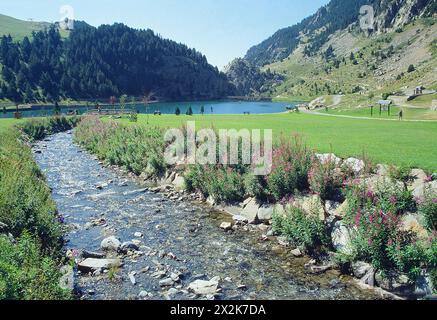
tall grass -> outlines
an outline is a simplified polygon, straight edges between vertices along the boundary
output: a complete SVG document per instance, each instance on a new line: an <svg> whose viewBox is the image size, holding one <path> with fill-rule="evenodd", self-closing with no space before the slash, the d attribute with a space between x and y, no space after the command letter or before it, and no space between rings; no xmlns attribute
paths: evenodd
<svg viewBox="0 0 437 320"><path fill-rule="evenodd" d="M62 226L58 220L56 207L51 197L51 193L44 177L33 158L30 147L23 142L23 133L27 136L27 140L39 139L50 133L71 128L76 120L61 118L46 120L35 120L23 123L19 128L12 128L2 131L2 138L0 142L0 221L3 235L0 235L0 299L62 299L69 296L58 285L60 275L58 271L58 264L61 256L63 231Z"/></svg>

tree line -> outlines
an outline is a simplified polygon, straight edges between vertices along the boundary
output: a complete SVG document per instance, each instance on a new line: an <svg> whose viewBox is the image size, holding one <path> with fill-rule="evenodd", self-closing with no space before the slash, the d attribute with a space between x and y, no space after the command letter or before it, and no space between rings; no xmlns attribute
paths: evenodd
<svg viewBox="0 0 437 320"><path fill-rule="evenodd" d="M226 75L209 64L205 56L195 50L170 40L164 39L150 30L136 30L122 24L104 25L97 28L82 23L79 28L72 30L68 38L63 40L55 25L44 31L33 32L31 37L25 37L21 42L17 42L10 36L3 36L0 41L0 62L2 66L0 85L0 99L8 99L17 103L48 102L56 102L64 98L82 99L105 98L124 95L141 96L148 92L153 92L157 98L170 99L203 99L218 98L233 94L234 88L228 81Z"/></svg>

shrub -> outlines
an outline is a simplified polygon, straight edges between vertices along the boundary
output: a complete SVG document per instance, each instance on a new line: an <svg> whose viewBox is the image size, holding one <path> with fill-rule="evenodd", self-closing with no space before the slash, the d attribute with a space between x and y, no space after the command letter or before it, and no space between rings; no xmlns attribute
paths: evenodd
<svg viewBox="0 0 437 320"><path fill-rule="evenodd" d="M419 206L419 213L422 214L425 219L425 223L427 228L431 231L437 231L437 193L430 190L430 189L426 189L428 190L425 190L425 195L423 201L420 201Z"/></svg>
<svg viewBox="0 0 437 320"><path fill-rule="evenodd" d="M343 185L345 178L345 176L341 169L337 167L334 159L329 158L327 161L322 162L317 159L313 160L313 164L309 173L309 180L310 190L316 194L320 195L321 199L325 201L329 199L337 199L341 193L341 188Z"/></svg>
<svg viewBox="0 0 437 320"><path fill-rule="evenodd" d="M100 159L108 161L111 164L125 167L128 170L138 175L142 173L146 173L150 176L157 176L161 175L166 171L166 167L164 159L164 144L163 133L161 129L138 126L123 126L111 121L103 121L96 117L86 117L81 121L76 130L75 137L75 141L84 147L89 151L97 155Z"/></svg>
<svg viewBox="0 0 437 320"><path fill-rule="evenodd" d="M15 127L4 131L0 143L0 223L5 224L3 232L12 234L13 241L7 237L0 235L0 299L60 299L69 298L68 294L59 288L59 275L58 264L62 256L63 232L55 205L51 198L51 193L43 175L34 161L29 147L21 142L22 136ZM74 118L55 118L50 119L26 121L19 127L31 140L42 138L47 134L71 128L74 124Z"/></svg>
<svg viewBox="0 0 437 320"><path fill-rule="evenodd" d="M325 224L321 221L317 215L308 215L302 210L291 206L284 216L275 212L273 216L273 228L274 232L284 235L296 246L301 246L307 250L311 251L320 246L328 244L328 233Z"/></svg>
<svg viewBox="0 0 437 320"><path fill-rule="evenodd" d="M246 193L250 196L254 197L257 199L262 201L268 199L267 184L265 177L263 176L256 176L252 174L247 174L245 178L245 185Z"/></svg>
<svg viewBox="0 0 437 320"><path fill-rule="evenodd" d="M385 212L391 212L397 214L401 214L407 211L414 211L416 206L412 193L409 191L404 189L395 183L386 182L375 185L372 190L366 183L359 180L356 180L348 183L345 193L346 193L348 200L350 213L351 212L353 216L358 208L373 208L375 207L384 211Z"/></svg>
<svg viewBox="0 0 437 320"><path fill-rule="evenodd" d="M65 117L55 117L40 119L33 119L29 120L18 126L21 131L25 134L32 140L40 140L44 138L48 135L72 129L80 120L80 117Z"/></svg>
<svg viewBox="0 0 437 320"><path fill-rule="evenodd" d="M49 252L57 252L61 246L62 231L61 226L56 219L56 208L54 203L51 198L51 193L43 175L34 161L32 155L30 148L19 142L20 135L13 130L2 135L2 140L0 145L0 222L7 224L7 231L11 233L14 237L19 237L26 230L42 241L44 251Z"/></svg>
<svg viewBox="0 0 437 320"><path fill-rule="evenodd" d="M415 65L410 64L412 65L409 65L407 72L410 73L415 71L416 70L414 66Z"/></svg>
<svg viewBox="0 0 437 320"><path fill-rule="evenodd" d="M189 171L185 176L187 189L192 191L196 190L201 192L206 197L211 196L218 202L234 202L242 201L245 195L244 176L235 168L230 167L207 165L209 166L195 165L190 167Z"/></svg>
<svg viewBox="0 0 437 320"><path fill-rule="evenodd" d="M411 280L415 280L421 269L428 264L426 254L429 244L419 242L415 234L400 230L401 214L411 206L412 200L411 192L401 190L394 184L386 184L373 190L364 184L356 183L349 187L347 194L349 206L346 222L355 230L352 241L353 253L349 259L356 260L363 260L369 262L377 269L383 271L385 275L395 272L407 273Z"/></svg>
<svg viewBox="0 0 437 320"><path fill-rule="evenodd" d="M273 150L273 163L271 172L267 179L267 183L269 190L276 200L281 200L286 197L295 194L296 190L302 191L308 188L308 173L310 169L312 161L312 154L308 148L303 144L301 139L295 136L295 139L291 141L287 141L283 138L281 138L281 143Z"/></svg>
<svg viewBox="0 0 437 320"><path fill-rule="evenodd" d="M59 280L61 276L55 260L48 256L43 255L40 248L39 242L28 233L26 231L14 245L6 236L0 236L0 300L52 300L67 299L71 298L71 293L64 290L59 287Z"/></svg>

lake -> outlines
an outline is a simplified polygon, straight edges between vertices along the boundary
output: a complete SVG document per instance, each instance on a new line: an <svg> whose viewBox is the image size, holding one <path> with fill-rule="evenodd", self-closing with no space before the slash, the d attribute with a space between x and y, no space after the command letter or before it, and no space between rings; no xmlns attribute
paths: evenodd
<svg viewBox="0 0 437 320"><path fill-rule="evenodd" d="M177 106L184 115L191 105L194 114L200 114L201 108L203 106L206 114L243 114L248 111L252 114L261 114L278 113L286 111L286 106L294 106L295 103L256 101L198 101L196 102L176 102L154 103L148 105L147 107L143 104L130 105L126 108L134 108L141 114L152 114L156 111L159 111L163 114L175 114ZM22 110L23 117L32 117L49 116L54 114L54 107L37 107L31 110ZM62 106L62 113L67 113L73 110L77 110L80 115L90 110L94 110L94 106L87 107L83 106L76 106L72 105L67 107ZM0 118L14 118L14 110L10 110L6 113L0 112ZM102 106L103 109L113 107Z"/></svg>

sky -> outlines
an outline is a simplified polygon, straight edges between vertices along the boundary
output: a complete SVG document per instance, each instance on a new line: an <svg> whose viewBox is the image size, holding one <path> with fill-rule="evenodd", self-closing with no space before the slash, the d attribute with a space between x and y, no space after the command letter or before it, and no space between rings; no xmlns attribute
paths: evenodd
<svg viewBox="0 0 437 320"><path fill-rule="evenodd" d="M162 36L185 44L203 53L207 57L209 62L221 69L233 59L244 56L248 49L266 39L279 29L284 27L291 26L317 11L317 9L329 2L328 0L184 0L48 0L41 1L28 0L1 0L0 5L0 13L24 20L28 20L53 22L61 20L65 15L60 13L62 6L70 6L73 10L74 19L85 21L94 26L119 22L135 28L151 29Z"/></svg>

